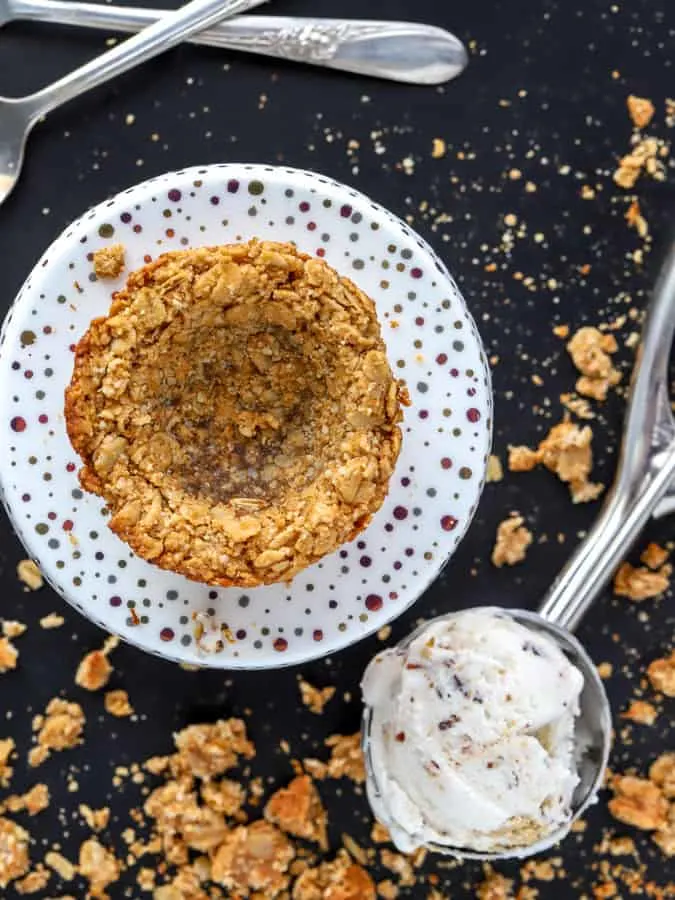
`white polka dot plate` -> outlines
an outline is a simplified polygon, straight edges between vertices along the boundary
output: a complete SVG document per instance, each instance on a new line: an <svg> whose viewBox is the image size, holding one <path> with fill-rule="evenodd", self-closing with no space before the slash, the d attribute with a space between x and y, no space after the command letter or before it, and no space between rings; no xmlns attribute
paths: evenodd
<svg viewBox="0 0 675 900"><path fill-rule="evenodd" d="M55 241L27 279L5 322L0 343L0 421L5 447L0 466L3 499L18 535L53 587L87 617L138 647L170 659L219 668L264 668L296 663L333 652L375 631L409 607L436 577L466 531L481 493L491 433L491 394L487 366L477 330L450 275L428 245L397 218L356 191L320 175L283 168L235 164L190 169L149 180L92 209ZM114 242L125 245L128 272L167 249L244 240L252 237L294 241L302 251L321 256L375 299L393 370L407 382L413 403L405 412L403 445L388 497L368 528L356 540L300 574L291 584L248 589L213 589L159 569L135 556L107 527L102 500L81 490L77 477L79 462L68 441L63 418L63 393L72 373L72 349L93 318L108 311L112 292L124 282L96 281L91 253Z"/></svg>

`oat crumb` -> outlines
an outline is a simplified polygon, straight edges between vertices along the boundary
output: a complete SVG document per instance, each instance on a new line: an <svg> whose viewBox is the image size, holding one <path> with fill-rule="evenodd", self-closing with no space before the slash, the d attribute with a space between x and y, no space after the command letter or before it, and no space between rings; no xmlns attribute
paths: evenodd
<svg viewBox="0 0 675 900"><path fill-rule="evenodd" d="M579 394L600 401L605 400L609 389L620 381L621 375L614 366L610 356L619 349L616 340L612 334L604 334L596 328L587 326L579 329L568 342L567 349L576 368L581 374L576 384L576 389Z"/></svg>
<svg viewBox="0 0 675 900"><path fill-rule="evenodd" d="M104 708L109 714L118 717L129 717L135 712L129 700L128 693L124 690L119 689L106 692L104 699Z"/></svg>
<svg viewBox="0 0 675 900"><path fill-rule="evenodd" d="M589 477L592 467L592 451L591 446L593 435L590 425L582 427L565 420L552 428L546 438L541 441L536 451L522 446L509 446L509 470L518 472L529 471L540 463L557 475L560 480L567 483L574 503L588 502L597 498L603 489L603 485L590 482Z"/></svg>
<svg viewBox="0 0 675 900"><path fill-rule="evenodd" d="M494 871L488 866L486 869L486 879L476 888L476 896L477 900L510 900L514 896L512 892L513 881Z"/></svg>
<svg viewBox="0 0 675 900"><path fill-rule="evenodd" d="M656 570L660 569L665 563L669 556L669 551L658 544L654 542L650 542L640 557L641 561L651 569Z"/></svg>
<svg viewBox="0 0 675 900"><path fill-rule="evenodd" d="M112 852L108 850L94 837L87 840L82 843L79 854L79 874L89 881L90 897L95 898L106 898L105 888L117 881L120 875L120 864Z"/></svg>
<svg viewBox="0 0 675 900"><path fill-rule="evenodd" d="M0 817L0 888L6 888L10 882L25 875L30 866L29 849L29 842L30 836L26 830L8 818Z"/></svg>
<svg viewBox="0 0 675 900"><path fill-rule="evenodd" d="M627 106L629 115L635 127L641 129L649 125L653 117L655 110L654 104L649 99L640 97L633 95L629 95L627 99Z"/></svg>
<svg viewBox="0 0 675 900"><path fill-rule="evenodd" d="M523 560L529 547L533 540L533 535L525 525L523 517L517 514L513 514L500 523L497 530L496 541L492 553L491 559L494 566L501 567L505 564L511 566Z"/></svg>
<svg viewBox="0 0 675 900"><path fill-rule="evenodd" d="M361 744L361 736L359 731L351 736L339 735L333 735L324 742L331 750L331 757L327 765L327 774L329 778L339 778L346 777L358 784L365 783L365 768Z"/></svg>
<svg viewBox="0 0 675 900"><path fill-rule="evenodd" d="M288 786L277 791L270 797L264 812L266 819L286 833L318 844L324 851L328 849L327 828L327 815L315 786L308 775L301 775L292 780Z"/></svg>
<svg viewBox="0 0 675 900"><path fill-rule="evenodd" d="M19 654L17 649L7 637L0 637L0 675L17 668Z"/></svg>
<svg viewBox="0 0 675 900"><path fill-rule="evenodd" d="M52 751L60 751L72 748L81 743L81 739L85 718L83 711L79 704L54 697L49 703L44 716L38 716L34 722L34 729L37 733L36 738L38 744L29 751L29 766L36 767L47 759Z"/></svg>
<svg viewBox="0 0 675 900"><path fill-rule="evenodd" d="M488 458L486 477L486 483L494 483L502 481L504 476L502 462L498 455L491 454Z"/></svg>
<svg viewBox="0 0 675 900"><path fill-rule="evenodd" d="M46 886L51 876L51 872L39 863L37 867L20 880L14 882L14 887L19 894L28 895L36 893L43 890Z"/></svg>
<svg viewBox="0 0 675 900"><path fill-rule="evenodd" d="M45 856L45 861L48 866L53 869L62 880L69 881L73 879L77 872L76 867L65 857L60 852L54 851L49 851Z"/></svg>
<svg viewBox="0 0 675 900"><path fill-rule="evenodd" d="M648 224L644 216L641 211L640 205L638 199L633 199L625 214L626 221L629 227L635 229L641 238L646 238L649 232Z"/></svg>
<svg viewBox="0 0 675 900"><path fill-rule="evenodd" d="M668 803L658 786L649 780L633 776L619 776L612 779L611 785L614 795L608 804L609 811L617 820L643 830L654 830L665 828L667 823Z"/></svg>
<svg viewBox="0 0 675 900"><path fill-rule="evenodd" d="M391 836L388 828L378 821L375 821L371 830L370 836L373 843L391 843Z"/></svg>
<svg viewBox="0 0 675 900"><path fill-rule="evenodd" d="M83 657L76 672L75 683L80 687L92 692L97 691L106 686L113 671L113 667L108 658L108 654L113 645L106 644L102 650L91 651Z"/></svg>
<svg viewBox="0 0 675 900"><path fill-rule="evenodd" d="M287 870L295 855L293 846L285 835L273 825L264 821L257 821L249 826L239 826L229 832L214 854L212 861L212 880L236 895L241 894L247 896L251 890L263 892L264 897L274 898L288 886Z"/></svg>
<svg viewBox="0 0 675 900"><path fill-rule="evenodd" d="M623 596L637 602L656 597L664 593L669 588L672 567L667 564L662 566L656 572L644 567L635 567L626 561L619 568L614 579L614 593L618 596Z"/></svg>
<svg viewBox="0 0 675 900"><path fill-rule="evenodd" d="M302 703L313 713L318 715L322 713L326 704L331 700L337 690L334 686L330 686L320 689L313 686L303 678L299 678L299 685Z"/></svg>
<svg viewBox="0 0 675 900"><path fill-rule="evenodd" d="M376 887L368 872L361 866L353 862L345 850L340 850L333 861L323 862L315 868L310 868L303 872L294 884L292 896L294 900L366 900L376 900Z"/></svg>
<svg viewBox="0 0 675 900"><path fill-rule="evenodd" d="M652 661L647 669L647 675L653 689L669 697L675 697L675 649L669 656Z"/></svg>
<svg viewBox="0 0 675 900"><path fill-rule="evenodd" d="M88 804L80 804L78 809L80 814L87 825L92 831L97 832L103 831L107 827L110 817L110 811L109 807L105 807L98 809L92 809Z"/></svg>
<svg viewBox="0 0 675 900"><path fill-rule="evenodd" d="M52 612L46 616L42 617L39 622L41 628L47 630L59 628L65 623L64 617L54 612Z"/></svg>
<svg viewBox="0 0 675 900"><path fill-rule="evenodd" d="M650 702L639 700L633 700L626 711L622 713L622 717L635 723L649 726L653 725L657 718L658 713L656 708Z"/></svg>
<svg viewBox="0 0 675 900"><path fill-rule="evenodd" d="M611 677L613 673L613 665L609 662L604 662L597 665L598 674L601 679L605 680Z"/></svg>
<svg viewBox="0 0 675 900"><path fill-rule="evenodd" d="M18 578L23 584L26 591L36 591L43 587L44 581L40 570L36 563L31 559L24 559L19 562L16 569Z"/></svg>
<svg viewBox="0 0 675 900"><path fill-rule="evenodd" d="M103 279L117 279L125 267L125 248L121 243L101 248L93 253L93 261L94 271L97 277Z"/></svg>
<svg viewBox="0 0 675 900"><path fill-rule="evenodd" d="M9 763L16 746L13 738L9 737L10 738L0 739L0 787L4 788L8 787L13 773L13 768Z"/></svg>

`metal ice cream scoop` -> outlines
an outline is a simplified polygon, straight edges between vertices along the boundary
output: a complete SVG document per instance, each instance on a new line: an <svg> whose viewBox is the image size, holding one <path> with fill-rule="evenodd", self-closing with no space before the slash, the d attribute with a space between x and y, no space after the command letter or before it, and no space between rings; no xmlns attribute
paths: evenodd
<svg viewBox="0 0 675 900"><path fill-rule="evenodd" d="M596 523L562 571L536 613L523 610L508 610L520 623L552 638L584 676L584 685L580 699L580 712L575 725L575 753L579 782L573 797L570 820L562 827L532 845L495 852L477 852L465 847L433 845L428 848L446 855L487 861L528 856L546 849L565 837L573 823L594 799L603 779L610 748L612 724L609 702L595 665L585 649L571 633L603 589L650 517L665 514L675 509L675 420L670 408L668 371L670 350L675 330L675 243L671 248L659 276L646 314L641 343L634 369L617 473ZM368 775L368 792L374 809L379 809L378 773L374 770L368 748L371 711L367 708L364 715L364 746Z"/></svg>

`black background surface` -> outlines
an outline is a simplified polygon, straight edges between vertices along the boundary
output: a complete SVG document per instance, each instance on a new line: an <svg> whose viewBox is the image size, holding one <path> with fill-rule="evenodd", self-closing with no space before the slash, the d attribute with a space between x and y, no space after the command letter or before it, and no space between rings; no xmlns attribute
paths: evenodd
<svg viewBox="0 0 675 900"><path fill-rule="evenodd" d="M139 180L186 165L227 161L280 162L318 170L354 185L408 220L440 251L463 290L491 355L499 355L493 374L496 403L495 451L504 459L508 443L533 443L561 417L560 392L573 390L574 370L553 325L597 324L643 305L670 230L675 198L672 170L666 184L640 183L639 194L654 237L654 250L639 267L628 256L640 243L622 219L628 203L610 178L617 158L627 151L631 130L624 103L628 93L651 97L658 106L652 133L669 137L663 118L663 98L675 94L673 66L675 7L647 0L554 2L481 0L461 4L427 0L378 1L277 0L273 13L409 18L449 27L472 47L471 64L462 78L440 89L395 85L203 48L181 47L56 112L33 132L20 185L0 211L1 307L6 310L34 262L65 225L88 207ZM86 695L72 683L82 653L101 645L103 635L48 590L25 595L14 573L22 551L4 516L0 522L0 616L26 621L19 670L0 677L0 738L12 733L22 753L12 788L15 792L46 779L55 798L50 808L28 823L36 843L33 858L58 839L71 859L87 833L76 813L78 802L113 807L113 821L103 841L117 844L139 790L113 791L112 768L170 750L171 732L185 724L245 712L258 752L254 770L284 782L291 770L278 742L287 738L294 754L313 753L329 733L356 731L359 718L358 681L369 656L383 645L374 638L301 670L311 682L338 685L340 694L319 719L298 706L297 670L244 674L187 672L123 646L115 652L112 686L127 689L140 720L113 720L103 712L101 695ZM418 618L458 607L491 603L533 608L597 512L597 503L573 507L565 488L549 473L536 472L488 485L472 529L441 578L393 630L392 640L403 635ZM672 595L638 605L606 594L578 632L594 659L615 665L608 687L617 715L633 696L646 663L670 649L673 632ZM106 34L30 24L12 24L0 32L0 94L26 94L104 50ZM24 768L32 717L57 692L82 703L88 718L84 747L54 757L34 774ZM543 897L584 897L597 877L592 849L607 826L630 832L610 819L603 801L589 813L587 834L570 838L561 851L569 878L539 885ZM644 769L671 741L672 700L652 728L637 727L615 747L612 767ZM497 524L514 508L524 514L536 537L524 566L497 571L488 561ZM340 784L324 788L335 848L343 831L365 840L368 819L365 801ZM594 422L597 478L611 480L624 402L614 394ZM479 866L437 870L451 898L475 896ZM667 865L646 837L636 833L640 854L657 883L667 880ZM508 212L528 227L510 254L496 253ZM37 620L54 609L66 615L66 625L58 631L42 631ZM650 526L646 538L665 541L674 536L672 519ZM628 373L633 355L622 341L636 326L630 321L619 333L621 366ZM142 896L131 878L111 888L111 897ZM43 896L69 893L84 897L86 888L53 883ZM447 141L446 157L431 159L432 139ZM594 200L581 199L581 185L599 186ZM67 791L65 774L76 776L79 792ZM535 291L513 275L533 276ZM426 897L428 888L419 885L408 896ZM513 167L522 171L522 179L507 177Z"/></svg>

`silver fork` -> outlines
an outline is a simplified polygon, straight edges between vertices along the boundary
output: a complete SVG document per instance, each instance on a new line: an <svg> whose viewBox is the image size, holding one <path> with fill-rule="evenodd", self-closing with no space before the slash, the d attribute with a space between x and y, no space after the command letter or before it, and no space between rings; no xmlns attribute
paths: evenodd
<svg viewBox="0 0 675 900"><path fill-rule="evenodd" d="M439 84L458 76L467 65L467 52L461 41L448 31L435 26L408 22L267 16L236 16L235 18L192 36L191 42L231 50L243 51L403 82L419 84ZM111 6L106 4L67 2L63 0L0 0L0 25L15 19L29 20L122 32L135 32L150 25L166 14L163 10Z"/></svg>
<svg viewBox="0 0 675 900"><path fill-rule="evenodd" d="M200 30L211 26L224 17L237 14L260 4L264 0L193 0L188 4L119 45L47 87L31 95L21 98L0 98L0 204L7 198L17 182L22 165L26 140L37 121L52 110L71 99L103 83L170 48ZM6 0L0 0L0 22L9 7Z"/></svg>

